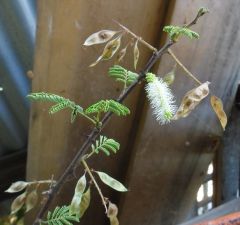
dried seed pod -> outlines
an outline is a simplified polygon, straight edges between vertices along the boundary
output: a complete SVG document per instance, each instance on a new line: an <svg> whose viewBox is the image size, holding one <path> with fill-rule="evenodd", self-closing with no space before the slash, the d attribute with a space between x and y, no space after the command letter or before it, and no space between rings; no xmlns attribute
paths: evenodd
<svg viewBox="0 0 240 225"><path fill-rule="evenodd" d="M97 171L96 172L103 183L104 183L117 191L121 192L125 192L128 191L126 187L121 183L107 174L103 172Z"/></svg>
<svg viewBox="0 0 240 225"><path fill-rule="evenodd" d="M23 206L25 202L26 198L26 192L23 193L16 198L15 199L12 203L11 206L11 214L13 214L20 210Z"/></svg>
<svg viewBox="0 0 240 225"><path fill-rule="evenodd" d="M18 181L13 183L12 184L5 192L12 193L20 192L21 191L27 187L28 186L28 182L22 181Z"/></svg>
<svg viewBox="0 0 240 225"><path fill-rule="evenodd" d="M118 207L113 203L109 201L109 203L107 213L107 217L109 218L110 222L111 225L119 225L119 222L117 218L118 211Z"/></svg>
<svg viewBox="0 0 240 225"><path fill-rule="evenodd" d="M137 64L139 59L140 52L139 51L138 44L138 40L135 41L137 42L135 42L133 51L134 55L134 67L136 71Z"/></svg>
<svg viewBox="0 0 240 225"><path fill-rule="evenodd" d="M118 208L117 205L109 201L109 204L107 212L107 216L110 217L117 216L118 212Z"/></svg>
<svg viewBox="0 0 240 225"><path fill-rule="evenodd" d="M38 201L38 195L36 190L34 190L28 194L26 198L26 212L30 211L33 207L34 208Z"/></svg>
<svg viewBox="0 0 240 225"><path fill-rule="evenodd" d="M71 203L69 211L72 216L74 214L79 215L80 213L80 206L84 190L85 190L86 186L86 178L85 173L78 181L75 188L75 192L73 197Z"/></svg>
<svg viewBox="0 0 240 225"><path fill-rule="evenodd" d="M219 98L215 96L211 96L211 105L217 116L220 122L223 129L224 131L227 124L227 117L225 111L224 113L223 105L221 99L219 99Z"/></svg>
<svg viewBox="0 0 240 225"><path fill-rule="evenodd" d="M126 47L120 50L117 56L117 58L115 64L118 64L122 61L126 54L128 45L126 45Z"/></svg>
<svg viewBox="0 0 240 225"><path fill-rule="evenodd" d="M177 120L180 118L185 117L187 117L196 106L209 94L209 89L208 85L211 83L207 81L196 88L193 89L186 93L185 96L184 96L180 106L175 115L172 119Z"/></svg>
<svg viewBox="0 0 240 225"><path fill-rule="evenodd" d="M100 31L99 31L95 33L94 33L88 37L85 41L83 45L87 46L91 46L91 45L104 43L110 40L117 32L118 31L106 30L102 30Z"/></svg>
<svg viewBox="0 0 240 225"><path fill-rule="evenodd" d="M80 217L82 217L89 206L90 204L91 195L90 192L90 186L87 191L82 195L82 200L80 204Z"/></svg>
<svg viewBox="0 0 240 225"><path fill-rule="evenodd" d="M112 40L107 43L103 51L103 52L95 62L90 65L90 67L92 67L96 65L96 64L102 60L107 60L111 59L114 54L116 53L119 48L121 44L121 39L122 35L119 35L119 36Z"/></svg>

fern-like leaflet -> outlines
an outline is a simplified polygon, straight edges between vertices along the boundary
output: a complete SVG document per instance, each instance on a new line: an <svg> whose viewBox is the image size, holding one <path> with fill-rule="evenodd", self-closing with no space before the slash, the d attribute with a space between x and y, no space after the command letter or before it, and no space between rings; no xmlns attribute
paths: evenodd
<svg viewBox="0 0 240 225"><path fill-rule="evenodd" d="M185 27L182 27L170 25L171 26L165 26L163 30L163 31L168 33L170 37L173 41L177 41L177 40L181 34L182 35L189 37L191 39L197 39L199 38L199 34Z"/></svg>
<svg viewBox="0 0 240 225"><path fill-rule="evenodd" d="M64 101L59 103L55 105L54 105L49 109L49 113L52 114L53 114L68 107L71 107L71 102L69 101Z"/></svg>
<svg viewBox="0 0 240 225"><path fill-rule="evenodd" d="M99 113L105 112L104 113L108 112L112 112L119 116L127 116L125 115L130 114L130 110L125 106L121 104L116 101L112 100L100 100L100 101L88 107L85 111L86 114Z"/></svg>
<svg viewBox="0 0 240 225"><path fill-rule="evenodd" d="M91 145L92 151L98 154L100 150L101 151L103 152L108 156L110 155L110 151L113 151L111 152L116 153L120 148L120 144L113 139L108 139L108 138L104 136L100 136L99 140L96 140L95 145L93 144Z"/></svg>
<svg viewBox="0 0 240 225"><path fill-rule="evenodd" d="M32 93L26 96L31 100L42 101L47 101L59 103L65 101L63 100L67 100L65 98L58 95L44 92L41 92L37 93Z"/></svg>
<svg viewBox="0 0 240 225"><path fill-rule="evenodd" d="M79 218L76 216L70 215L69 210L69 206L65 206L59 207L57 206L54 210L53 212L48 211L47 220L45 221L41 221L42 224L55 225L73 225L72 221L73 222L79 222Z"/></svg>
<svg viewBox="0 0 240 225"><path fill-rule="evenodd" d="M47 101L57 103L50 108L49 111L50 114L53 114L66 108L70 108L72 111L71 122L73 122L76 117L77 113L83 114L83 108L72 101L61 96L55 94L42 92L38 92L40 93L32 93L26 96L31 100L40 101Z"/></svg>
<svg viewBox="0 0 240 225"><path fill-rule="evenodd" d="M138 75L139 74L129 71L128 71L122 67L118 65L114 65L113 67L110 67L108 72L109 76L116 79L116 81L119 81L123 83L125 88L126 87L127 87L136 81L137 81Z"/></svg>

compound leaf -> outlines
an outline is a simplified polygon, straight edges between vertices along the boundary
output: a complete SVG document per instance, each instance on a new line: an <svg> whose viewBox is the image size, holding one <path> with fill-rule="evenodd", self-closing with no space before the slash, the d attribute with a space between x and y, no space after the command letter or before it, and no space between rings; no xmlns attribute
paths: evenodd
<svg viewBox="0 0 240 225"><path fill-rule="evenodd" d="M116 81L119 81L123 83L125 88L126 87L127 87L133 83L137 81L139 75L136 73L129 71L128 71L124 68L118 65L114 65L113 67L110 67L108 72L109 76L116 79Z"/></svg>
<svg viewBox="0 0 240 225"><path fill-rule="evenodd" d="M118 102L114 100L100 100L100 101L88 107L85 111L86 114L99 113L104 112L104 113L108 112L112 112L118 115L119 116L127 116L125 115L130 114L130 110L125 106Z"/></svg>
<svg viewBox="0 0 240 225"><path fill-rule="evenodd" d="M93 145L91 146L93 151L98 154L100 150L101 151L103 152L108 156L110 155L110 151L112 151L114 153L116 153L120 148L120 144L113 139L108 139L108 138L104 136L100 136L99 140L96 140L95 145L91 144Z"/></svg>
<svg viewBox="0 0 240 225"><path fill-rule="evenodd" d="M49 113L52 114L53 114L62 110L66 108L70 108L72 110L71 121L72 122L74 121L78 113L82 114L83 113L83 109L81 106L70 100L61 96L55 94L42 92L38 92L40 93L32 93L26 96L31 100L40 101L47 101L56 103L58 103L49 108Z"/></svg>
<svg viewBox="0 0 240 225"><path fill-rule="evenodd" d="M165 26L163 29L163 31L168 33L170 37L170 39L174 41L175 43L181 35L183 35L189 37L191 39L197 39L199 38L199 34L189 29L190 28L175 26L171 25L169 26Z"/></svg>
<svg viewBox="0 0 240 225"><path fill-rule="evenodd" d="M71 215L69 211L69 206L65 206L59 207L57 206L54 210L53 212L48 211L47 220L42 222L49 225L73 225L72 221L73 222L79 222L79 217L74 215Z"/></svg>

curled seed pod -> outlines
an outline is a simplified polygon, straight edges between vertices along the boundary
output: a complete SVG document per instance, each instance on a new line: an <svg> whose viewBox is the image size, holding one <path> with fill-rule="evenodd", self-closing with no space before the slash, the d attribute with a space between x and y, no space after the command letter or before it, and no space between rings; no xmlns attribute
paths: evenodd
<svg viewBox="0 0 240 225"><path fill-rule="evenodd" d="M223 105L221 99L215 96L211 96L211 103L212 107L216 114L220 122L223 129L224 131L225 129L225 128L227 124L227 117L225 111L224 113Z"/></svg>

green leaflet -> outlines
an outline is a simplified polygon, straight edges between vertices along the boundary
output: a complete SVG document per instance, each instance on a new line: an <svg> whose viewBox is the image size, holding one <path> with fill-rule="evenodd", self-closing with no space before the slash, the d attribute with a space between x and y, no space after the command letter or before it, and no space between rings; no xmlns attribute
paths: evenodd
<svg viewBox="0 0 240 225"><path fill-rule="evenodd" d="M43 224L54 225L72 225L74 224L70 222L79 222L79 218L76 216L70 215L69 210L69 206L65 206L59 207L57 206L54 210L53 212L48 211L47 219L46 221L42 221Z"/></svg>
<svg viewBox="0 0 240 225"><path fill-rule="evenodd" d="M114 65L113 67L110 67L108 72L109 76L116 79L116 81L119 81L123 83L125 88L126 87L127 87L133 83L136 82L139 75L136 73L129 71L128 71L122 67L118 65Z"/></svg>
<svg viewBox="0 0 240 225"><path fill-rule="evenodd" d="M66 108L70 108L72 111L71 118L71 122L75 122L74 121L78 113L83 114L83 108L72 101L61 96L59 96L55 94L54 94L42 92L38 93L32 93L26 96L31 100L40 101L47 101L56 103L58 103L49 108L49 113L52 114L53 114L62 110Z"/></svg>
<svg viewBox="0 0 240 225"><path fill-rule="evenodd" d="M99 113L113 112L119 116L124 116L128 114L130 114L130 110L125 106L113 100L100 100L100 101L88 107L85 111L86 114Z"/></svg>
<svg viewBox="0 0 240 225"><path fill-rule="evenodd" d="M38 92L40 93L32 93L26 96L31 100L40 101L47 101L59 103L66 100L65 98L54 94L42 92Z"/></svg>
<svg viewBox="0 0 240 225"><path fill-rule="evenodd" d="M111 152L116 153L120 148L120 144L114 140L112 139L108 139L108 138L104 136L100 136L99 140L96 140L95 145L92 144L92 151L93 151L98 154L100 150L101 151L103 152L108 156L110 155L110 151L113 151Z"/></svg>
<svg viewBox="0 0 240 225"><path fill-rule="evenodd" d="M103 172L97 171L96 172L101 180L102 180L102 182L114 189L120 192L124 192L128 191L126 187L118 181L107 174Z"/></svg>
<svg viewBox="0 0 240 225"><path fill-rule="evenodd" d="M49 109L49 113L52 114L53 114L68 107L71 107L71 102L69 101L64 101L59 103L55 105L54 105Z"/></svg>
<svg viewBox="0 0 240 225"><path fill-rule="evenodd" d="M176 41L177 41L180 35L183 35L189 37L191 39L197 39L199 38L199 34L185 27L182 27L170 25L169 26L165 26L163 29L163 31L167 32L169 35L171 39L171 40Z"/></svg>

